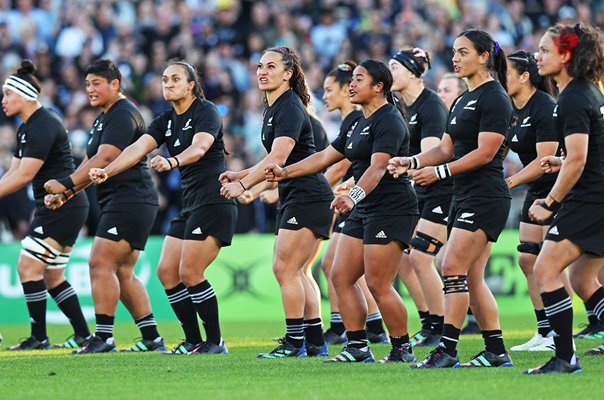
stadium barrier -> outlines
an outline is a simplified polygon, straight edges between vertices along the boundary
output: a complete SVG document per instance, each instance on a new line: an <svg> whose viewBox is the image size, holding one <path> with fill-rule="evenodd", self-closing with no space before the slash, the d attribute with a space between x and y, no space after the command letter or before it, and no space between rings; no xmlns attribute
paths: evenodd
<svg viewBox="0 0 604 400"><path fill-rule="evenodd" d="M234 321L249 320L281 320L283 316L279 288L272 272L272 259L274 239L273 234L245 234L234 237L232 246L223 249L218 258L205 274L215 289L219 300L221 319ZM518 230L505 230L494 245L487 269L487 282L495 294L523 297L528 295L526 281L517 263ZM19 243L0 244L0 323L24 323L28 320L26 306L16 267L20 249ZM159 320L175 318L162 287L155 273L160 254L163 237L151 237L136 266L137 274L149 291L155 317ZM95 318L89 280L88 263L92 239L79 239L74 248L66 273L67 278L78 294L87 319ZM65 323L66 319L49 296L48 307L48 323ZM321 271L319 257L313 268L313 273L325 295L325 279ZM120 303L116 316L116 320L131 320L126 310ZM397 279L395 286L403 295L407 295L406 291Z"/></svg>

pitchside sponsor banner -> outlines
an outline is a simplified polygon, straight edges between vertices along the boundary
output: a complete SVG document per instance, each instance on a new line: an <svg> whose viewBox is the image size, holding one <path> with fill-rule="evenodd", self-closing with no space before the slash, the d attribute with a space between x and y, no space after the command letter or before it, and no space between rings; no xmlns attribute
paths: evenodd
<svg viewBox="0 0 604 400"><path fill-rule="evenodd" d="M246 234L236 236L233 240L233 245L222 250L219 257L207 271L206 276L217 292L222 320L281 320L283 316L279 287L272 271L272 261L274 236L270 234L262 235ZM517 264L518 231L504 231L493 248L486 274L488 284L496 294L527 296L526 281ZM0 323L28 322L27 311L16 267L20 249L19 243L0 244ZM137 275L148 289L156 319L175 319L164 290L155 274L163 237L151 237L147 243L145 251L140 255L136 268ZM88 239L79 239L74 249L65 274L78 295L87 319L95 319L89 279L88 262L92 241ZM53 323L65 323L66 319L49 296L48 301L48 322ZM319 260L314 265L313 272L324 294L328 293ZM116 316L116 320L132 320L125 309L120 303ZM397 279L395 286L404 296L407 292Z"/></svg>

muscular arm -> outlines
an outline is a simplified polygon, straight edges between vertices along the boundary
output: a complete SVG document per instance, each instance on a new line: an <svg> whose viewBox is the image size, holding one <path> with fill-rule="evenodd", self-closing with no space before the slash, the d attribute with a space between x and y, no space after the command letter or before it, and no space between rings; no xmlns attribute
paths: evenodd
<svg viewBox="0 0 604 400"><path fill-rule="evenodd" d="M344 158L329 167L325 173L325 176L328 182L331 187L335 186L343 177L352 164L350 160Z"/></svg>
<svg viewBox="0 0 604 400"><path fill-rule="evenodd" d="M245 177L241 178L241 181L246 188L251 187L265 180L264 167L269 164L272 163L282 166L284 165L295 145L295 140L289 137L283 136L275 139L273 142L270 153L266 155L263 159L254 166L248 169Z"/></svg>
<svg viewBox="0 0 604 400"><path fill-rule="evenodd" d="M584 169L587 157L589 139L589 135L582 133L573 133L565 137L565 143L567 154L554 185L550 191L549 196L558 202L562 202L566 196L578 181ZM550 202L546 198L546 203Z"/></svg>
<svg viewBox="0 0 604 400"><path fill-rule="evenodd" d="M468 172L477 169L493 160L493 159L501 147L505 138L503 135L493 132L480 132L478 136L478 147L457 160L448 164L452 175Z"/></svg>
<svg viewBox="0 0 604 400"><path fill-rule="evenodd" d="M453 157L454 151L453 143L449 135L445 133L439 143L429 148L428 146L430 142L426 143L426 150L424 147L424 141L421 142L422 152L417 157L419 160L422 167L429 166L439 165L448 161Z"/></svg>
<svg viewBox="0 0 604 400"><path fill-rule="evenodd" d="M184 166L190 164L192 164L198 161L204 156L215 140L214 136L206 132L199 132L194 135L191 145L186 149L182 152L173 158L177 157L180 166Z"/></svg>
<svg viewBox="0 0 604 400"><path fill-rule="evenodd" d="M31 182L44 163L44 161L39 159L26 157L19 159L14 157L11 162L9 169L5 175L0 178L0 198L4 197L24 187Z"/></svg>
<svg viewBox="0 0 604 400"><path fill-rule="evenodd" d="M522 169L515 174L507 178L507 182L510 189L511 189L520 185L531 182L543 175L544 173L540 165L541 159L547 156L555 155L558 147L558 142L541 142L536 144L537 157Z"/></svg>
<svg viewBox="0 0 604 400"><path fill-rule="evenodd" d="M158 147L157 142L149 134L144 134L135 142L127 147L109 164L104 168L108 178L116 175L130 168L138 163L140 159L153 150Z"/></svg>
<svg viewBox="0 0 604 400"><path fill-rule="evenodd" d="M292 178L300 176L304 176L319 172L323 170L327 167L336 163L344 159L344 155L337 151L331 145L321 151L313 154L305 159L291 165L287 166L287 177Z"/></svg>

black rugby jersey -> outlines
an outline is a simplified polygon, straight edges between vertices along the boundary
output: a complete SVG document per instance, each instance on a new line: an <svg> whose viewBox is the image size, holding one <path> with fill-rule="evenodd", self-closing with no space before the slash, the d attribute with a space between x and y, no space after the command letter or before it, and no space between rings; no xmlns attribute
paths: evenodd
<svg viewBox="0 0 604 400"><path fill-rule="evenodd" d="M406 108L406 117L409 129L410 138L409 151L409 155L415 155L421 153L421 142L424 138L431 137L436 137L441 139L446 127L448 112L444 103L436 93L425 87L415 102ZM450 196L452 193L453 183L453 179L446 179L427 186L414 185L418 198L422 199L432 196Z"/></svg>
<svg viewBox="0 0 604 400"><path fill-rule="evenodd" d="M558 134L564 137L577 133L588 134L589 138L587 157L583 172L565 200L570 198L585 202L604 203L604 96L596 85L584 79L573 79L560 95L556 106L553 112L554 125Z"/></svg>
<svg viewBox="0 0 604 400"><path fill-rule="evenodd" d="M287 166L302 160L315 152L315 148L310 118L301 100L293 90L288 90L279 97L272 105L265 108L263 119L262 134L262 142L266 150L270 152L275 139L279 137L289 137L295 140L295 144L284 165ZM329 201L333 199L333 194L322 172L283 181L278 183L279 196L281 205L286 205L297 202Z"/></svg>
<svg viewBox="0 0 604 400"><path fill-rule="evenodd" d="M47 193L44 188L44 183L49 180L69 176L74 172L75 168L67 132L59 117L54 111L41 107L34 112L17 130L17 143L14 155L17 158L35 158L45 162L32 180L33 191L37 206L44 206L44 198ZM79 194L63 206L63 208L88 206L88 202L85 194Z"/></svg>
<svg viewBox="0 0 604 400"><path fill-rule="evenodd" d="M214 137L214 142L203 156L197 162L180 167L182 191L182 211L190 211L207 204L230 203L234 204L234 200L228 200L220 195L220 188L219 175L226 170L222 123L220 115L216 107L212 102L197 98L184 113L179 115L173 110L166 111L153 120L146 133L153 137L159 146L165 144L171 157L176 156L191 146L195 134L202 132L208 133Z"/></svg>
<svg viewBox="0 0 604 400"><path fill-rule="evenodd" d="M480 132L495 132L507 137L512 118L512 105L511 101L501 84L495 81L490 81L481 85L472 91L466 92L458 98L453 105L448 118L447 131L454 143L454 161L478 148L478 137ZM472 197L495 197L512 198L503 176L503 160L505 144L502 144L501 148L490 162L472 171L454 175L454 200L462 200Z"/></svg>
<svg viewBox="0 0 604 400"><path fill-rule="evenodd" d="M314 117L309 115L311 123L313 135L313 139L315 146L315 152L319 152L325 149L329 145L329 141L326 133L321 121Z"/></svg>
<svg viewBox="0 0 604 400"><path fill-rule="evenodd" d="M96 155L100 146L104 144L112 145L122 150L140 138L145 132L145 124L141 113L129 99L121 99L111 106L107 113L103 112L96 119L91 130L86 152L89 159ZM110 204L135 203L144 203L158 205L157 192L151 177L147 164L147 159L145 155L136 165L109 179L103 184L97 186L97 193L99 204L103 205Z"/></svg>
<svg viewBox="0 0 604 400"><path fill-rule="evenodd" d="M350 137L356 126L363 118L363 112L360 110L354 110L345 117L342 122L338 136ZM342 180L343 182L347 180L353 176L353 170L351 166L346 172Z"/></svg>
<svg viewBox="0 0 604 400"><path fill-rule="evenodd" d="M395 156L407 156L409 145L409 133L400 113L392 104L386 104L378 109L368 118L361 118L350 135L340 135L332 142L332 146L338 151L343 154L352 162L353 175L357 183L371 163L371 157L373 153L383 152ZM392 175L386 172L373 191L354 208L357 212L366 215L418 215L417 199L407 175L395 179Z"/></svg>
<svg viewBox="0 0 604 400"><path fill-rule="evenodd" d="M524 168L530 163L537 158L536 144L543 142L558 142L559 138L553 127L552 113L555 106L555 101L550 95L545 92L537 90L522 109L518 109L513 105L515 118L508 135L508 144L511 150L517 153ZM557 174L544 174L532 182L528 182L528 189L535 196L541 198L546 196L556 180Z"/></svg>

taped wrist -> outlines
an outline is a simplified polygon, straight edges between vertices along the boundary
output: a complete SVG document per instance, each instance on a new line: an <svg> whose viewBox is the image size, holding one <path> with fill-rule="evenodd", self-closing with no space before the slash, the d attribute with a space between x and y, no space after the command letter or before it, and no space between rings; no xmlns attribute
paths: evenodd
<svg viewBox="0 0 604 400"><path fill-rule="evenodd" d="M451 174L448 163L440 165L434 167L435 172L438 179L441 180L446 179L446 178L451 176Z"/></svg>
<svg viewBox="0 0 604 400"><path fill-rule="evenodd" d="M408 157L407 160L409 165L409 169L414 169L414 170L422 168L419 160L416 156Z"/></svg>
<svg viewBox="0 0 604 400"><path fill-rule="evenodd" d="M365 192L362 188L358 186L354 186L347 195L352 199L355 204L356 205L366 197L366 193Z"/></svg>

